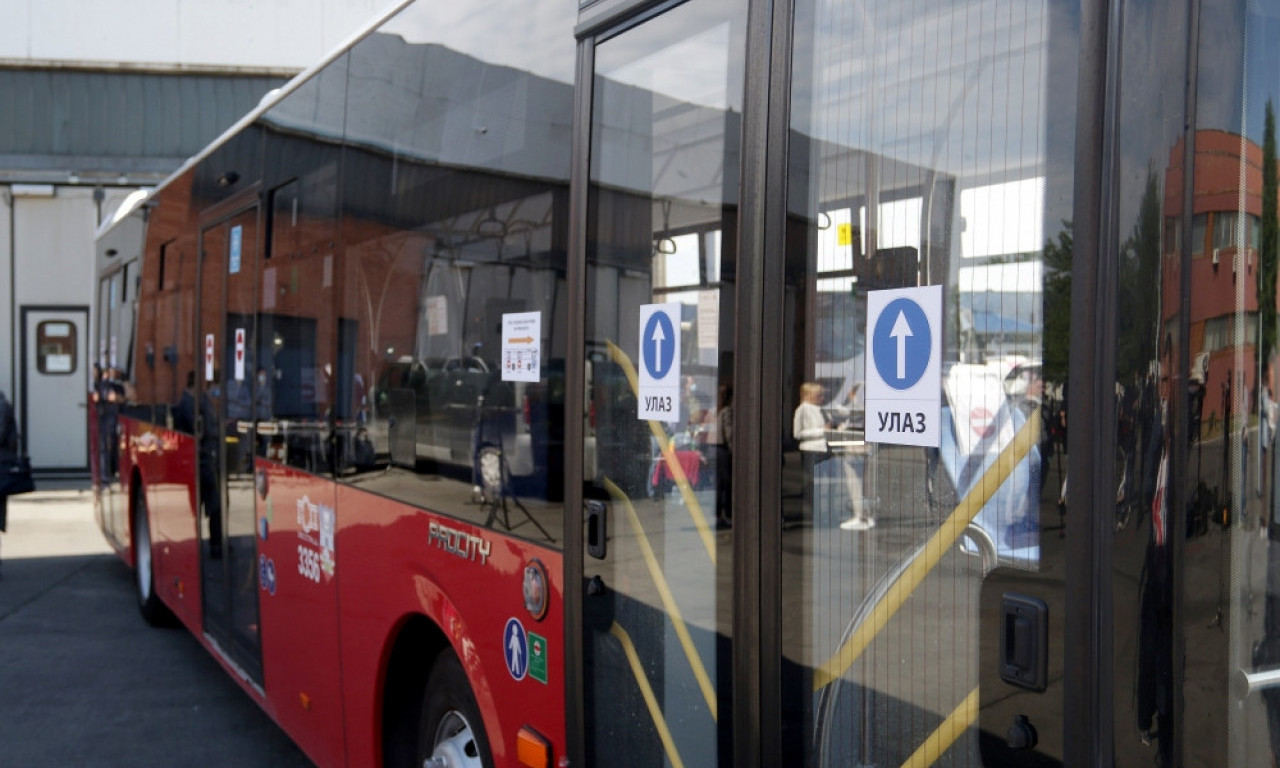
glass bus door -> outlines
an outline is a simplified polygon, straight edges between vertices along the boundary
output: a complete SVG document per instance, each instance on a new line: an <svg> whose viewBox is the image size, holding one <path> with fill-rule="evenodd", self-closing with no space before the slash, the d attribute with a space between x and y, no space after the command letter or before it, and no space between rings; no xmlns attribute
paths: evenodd
<svg viewBox="0 0 1280 768"><path fill-rule="evenodd" d="M619 753L633 766L729 766L733 757L730 737L732 512L728 504L732 410L736 171L742 111L745 4L739 0L695 0L598 44L595 50L586 321L587 441L595 447L595 462L586 456L587 554L584 573L590 585L584 598L587 735L587 764L606 765Z"/></svg>
<svg viewBox="0 0 1280 768"><path fill-rule="evenodd" d="M255 205L201 231L200 303L198 341L202 356L195 378L200 413L197 422L199 523L205 629L214 641L255 680L261 679L253 467L253 418L252 411L256 345L254 317L256 287L259 211Z"/></svg>
<svg viewBox="0 0 1280 768"><path fill-rule="evenodd" d="M862 4L855 10L839 0L798 0L792 52L785 264L766 264L766 281L784 292L774 338L780 353L776 406L783 433L780 492L782 749L790 766L1059 765L1063 755L1064 520L1059 505L1066 479L1061 455L1070 306L1060 275L1069 274L1074 115L1074 105L1076 33L1066 15L1050 13L1055 3Z"/></svg>

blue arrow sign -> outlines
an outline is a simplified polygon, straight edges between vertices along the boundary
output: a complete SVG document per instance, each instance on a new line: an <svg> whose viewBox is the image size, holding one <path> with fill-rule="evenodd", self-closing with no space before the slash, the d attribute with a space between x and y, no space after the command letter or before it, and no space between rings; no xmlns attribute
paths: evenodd
<svg viewBox="0 0 1280 768"><path fill-rule="evenodd" d="M647 374L655 380L662 380L671 372L677 341L672 321L665 312L657 311L650 316L642 336L642 358Z"/></svg>
<svg viewBox="0 0 1280 768"><path fill-rule="evenodd" d="M899 298L890 302L881 312L873 334L872 345L873 362L880 377L887 385L897 390L907 390L918 383L928 368L932 351L932 333L926 314L919 304L908 298Z"/></svg>

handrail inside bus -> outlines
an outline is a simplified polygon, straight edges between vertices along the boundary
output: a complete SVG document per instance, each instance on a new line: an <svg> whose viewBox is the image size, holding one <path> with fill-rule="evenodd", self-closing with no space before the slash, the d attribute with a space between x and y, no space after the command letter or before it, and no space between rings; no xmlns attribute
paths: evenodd
<svg viewBox="0 0 1280 768"><path fill-rule="evenodd" d="M828 660L815 671L813 688L816 692L843 676L943 557L962 535L977 514L1039 441L1042 422L1038 410L1033 410L1024 424L970 490L947 519L912 559L909 565L892 585L870 614L871 622L858 627L849 638Z"/></svg>
<svg viewBox="0 0 1280 768"><path fill-rule="evenodd" d="M675 455L671 442L659 422L647 420L649 427L660 448L664 463L680 492L690 515L707 551L711 563L715 566L717 558L713 533L683 470ZM628 381L634 396L639 400L638 377L633 364L628 355L612 341L606 340L606 345L611 359L621 367Z"/></svg>
<svg viewBox="0 0 1280 768"><path fill-rule="evenodd" d="M674 768L685 768L656 697L646 675L634 645L628 633L615 620L610 627L610 632L620 643L643 697L668 758Z"/></svg>
<svg viewBox="0 0 1280 768"><path fill-rule="evenodd" d="M930 768L976 720L979 710L979 688L975 687L966 697L911 756L902 764L902 768Z"/></svg>
<svg viewBox="0 0 1280 768"><path fill-rule="evenodd" d="M681 612L632 503L623 491L606 477L604 483L607 489L623 506L627 513L627 518L639 544L644 560L689 663L714 720L719 720L715 691L700 655L695 647Z"/></svg>

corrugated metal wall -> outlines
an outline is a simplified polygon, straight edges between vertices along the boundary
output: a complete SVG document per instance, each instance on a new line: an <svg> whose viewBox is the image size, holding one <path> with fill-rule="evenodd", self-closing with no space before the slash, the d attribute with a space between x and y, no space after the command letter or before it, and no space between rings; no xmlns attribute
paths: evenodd
<svg viewBox="0 0 1280 768"><path fill-rule="evenodd" d="M35 174L55 173L64 183L70 173L87 180L94 176L130 176L135 183L161 179L256 105L264 94L285 82L284 78L255 75L123 72L43 69L0 69L0 180L28 180Z"/></svg>

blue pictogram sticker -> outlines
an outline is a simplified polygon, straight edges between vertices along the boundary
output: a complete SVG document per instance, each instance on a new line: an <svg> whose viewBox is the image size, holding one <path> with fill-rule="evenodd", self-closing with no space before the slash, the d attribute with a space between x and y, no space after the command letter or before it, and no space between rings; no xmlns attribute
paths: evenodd
<svg viewBox="0 0 1280 768"><path fill-rule="evenodd" d="M528 647L527 636L524 628L518 619L512 617L507 621L503 634L503 650L508 670L514 680L520 681L524 679L528 671Z"/></svg>
<svg viewBox="0 0 1280 768"><path fill-rule="evenodd" d="M665 312L655 311L646 324L642 338L642 353L643 363L649 376L656 380L662 380L671 372L678 340L670 318Z"/></svg>
<svg viewBox="0 0 1280 768"><path fill-rule="evenodd" d="M897 298L889 303L880 314L872 337L872 357L877 372L882 381L895 390L906 390L915 386L922 378L928 368L932 351L932 333L926 314L919 304L908 298Z"/></svg>
<svg viewBox="0 0 1280 768"><path fill-rule="evenodd" d="M259 578L261 587L273 597L276 592L276 572L273 560L263 555L259 555Z"/></svg>

